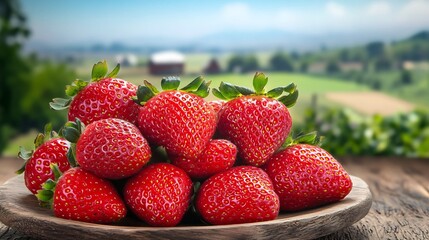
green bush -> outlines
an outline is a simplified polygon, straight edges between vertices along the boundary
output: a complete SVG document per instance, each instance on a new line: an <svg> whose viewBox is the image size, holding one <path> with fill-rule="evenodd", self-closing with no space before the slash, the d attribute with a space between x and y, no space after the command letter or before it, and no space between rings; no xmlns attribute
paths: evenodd
<svg viewBox="0 0 429 240"><path fill-rule="evenodd" d="M429 113L421 111L415 111L408 113L403 113L388 117L377 115L370 117L362 117L348 109L331 109L321 112L316 110L317 108L307 108L305 119L302 124L296 127L295 131L306 132L317 130L319 134L324 137L322 147L336 156L342 156L353 155L358 156L371 155L394 156L417 157L429 157Z"/></svg>

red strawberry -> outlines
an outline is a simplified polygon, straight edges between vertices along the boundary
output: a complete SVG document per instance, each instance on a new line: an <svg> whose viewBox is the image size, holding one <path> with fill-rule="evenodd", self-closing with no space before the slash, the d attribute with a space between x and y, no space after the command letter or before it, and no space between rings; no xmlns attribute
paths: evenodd
<svg viewBox="0 0 429 240"><path fill-rule="evenodd" d="M191 199L192 191L192 182L183 170L173 165L166 163L156 163L148 166L135 176L128 180L124 188L124 198L126 203L133 212L142 220L152 226L160 226L164 227L175 226L180 222L188 207Z"/></svg>
<svg viewBox="0 0 429 240"><path fill-rule="evenodd" d="M144 105L139 110L138 126L142 133L151 143L165 147L169 154L174 155L195 158L202 152L214 133L216 126L216 114L206 101L202 98L208 95L208 85L203 79L199 77L185 87L180 90L176 90L181 82L176 78L166 78L162 79L161 85L165 91L159 92L149 83L145 81L145 86L139 86L137 101Z"/></svg>
<svg viewBox="0 0 429 240"><path fill-rule="evenodd" d="M68 123L68 127L65 128L64 133L65 137L70 141L76 144L76 160L80 167L94 174L99 177L111 179L120 179L128 177L138 172L149 160L151 156L151 150L146 140L142 135L136 126L124 120L115 118L101 119L86 126L82 132L78 120L76 124ZM82 133L78 136L80 130Z"/></svg>
<svg viewBox="0 0 429 240"><path fill-rule="evenodd" d="M208 102L211 107L213 108L216 113L217 114L218 114L226 102L227 101L221 100L213 100Z"/></svg>
<svg viewBox="0 0 429 240"><path fill-rule="evenodd" d="M338 201L344 198L352 190L352 183L350 177L340 164L326 151L320 147L306 144L296 144L285 149L271 157L264 168L272 180L276 191L280 198L281 210L290 211L296 211L311 208Z"/></svg>
<svg viewBox="0 0 429 240"><path fill-rule="evenodd" d="M172 156L171 160L173 164L183 169L191 178L198 179L205 179L215 174L226 170L233 166L236 158L237 150L236 146L227 140L220 139L210 140L205 150L199 156L195 158L187 158L179 156L177 157Z"/></svg>
<svg viewBox="0 0 429 240"><path fill-rule="evenodd" d="M116 222L124 218L127 212L126 206L112 184L107 180L98 177L80 168L71 168L60 177L57 182L51 181L44 184L44 190L41 190L36 196L42 201L53 207L55 217L95 223L111 223Z"/></svg>
<svg viewBox="0 0 429 240"><path fill-rule="evenodd" d="M197 210L205 221L212 224L232 224L254 222L270 220L275 219L279 212L279 198L275 192L271 181L267 174L262 169L251 166L238 166L213 176L206 180L202 185L197 195L196 204Z"/></svg>
<svg viewBox="0 0 429 240"><path fill-rule="evenodd" d="M52 108L59 110L64 109L69 107L68 120L73 122L78 117L85 125L97 120L111 118L118 118L123 119L135 124L138 116L138 105L132 101L132 97L136 95L137 86L126 81L115 77L119 70L119 65L106 77L107 69L107 63L104 61L94 65L92 73L92 79L89 83L81 80L77 80L71 85L66 87L66 94L73 99L54 99L50 104Z"/></svg>
<svg viewBox="0 0 429 240"><path fill-rule="evenodd" d="M39 134L35 140L35 151L27 151L21 147L19 156L26 161L24 165L17 173L21 173L24 172L24 178L26 187L34 194L36 194L38 190L42 190L42 184L49 179L53 179L54 175L50 167L50 164L54 163L58 165L61 171L65 171L69 169L70 165L67 158L67 153L71 144L64 139L57 136L55 132L51 132L51 125L46 125L44 134Z"/></svg>
<svg viewBox="0 0 429 240"><path fill-rule="evenodd" d="M235 86L222 82L218 90L212 92L217 96L224 99L232 99L224 105L219 114L220 115L217 129L220 135L234 143L238 147L239 156L245 164L256 166L262 166L283 143L290 131L292 124L292 120L287 107L293 106L296 100L298 93L294 84L284 87L276 88L266 93L264 89L267 79L262 73L256 73L253 82L256 92L246 88ZM290 93L278 99L273 98L282 95L283 91Z"/></svg>

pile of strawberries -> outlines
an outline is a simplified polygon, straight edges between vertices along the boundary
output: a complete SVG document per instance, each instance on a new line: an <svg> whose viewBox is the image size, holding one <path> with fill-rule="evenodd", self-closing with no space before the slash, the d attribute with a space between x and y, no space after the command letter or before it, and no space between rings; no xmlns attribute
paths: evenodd
<svg viewBox="0 0 429 240"><path fill-rule="evenodd" d="M342 167L330 154L314 144L318 139L315 134L307 134L292 140L290 136L292 121L288 108L295 104L298 94L295 84L266 91L267 77L262 73L256 73L253 80L254 90L222 82L212 93L221 100L208 102L203 99L209 95L209 83L200 76L179 90L180 80L175 77L162 78L162 92L145 80L142 86L137 86L116 77L120 65L108 74L107 63L103 61L94 65L90 82L76 80L66 88L67 99L56 98L49 104L55 110L68 109L68 121L58 134L47 124L44 133L36 136L34 151L20 150L20 156L27 161L20 173L24 172L25 185L39 199L42 206L51 207L56 217L96 223L112 223L120 221L128 215L136 217L151 226L175 226L181 222L186 213L208 224L232 224L263 221L275 219L281 211L299 211L342 200L351 190L352 184L349 176Z"/></svg>

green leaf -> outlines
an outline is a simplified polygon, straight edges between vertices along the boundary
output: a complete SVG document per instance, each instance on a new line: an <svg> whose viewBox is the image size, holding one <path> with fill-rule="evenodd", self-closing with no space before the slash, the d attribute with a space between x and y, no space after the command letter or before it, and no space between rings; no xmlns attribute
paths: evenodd
<svg viewBox="0 0 429 240"><path fill-rule="evenodd" d="M256 93L252 90L248 88L240 86L236 86L236 85L234 86L237 91L241 93L240 94L248 96L246 95L251 95Z"/></svg>
<svg viewBox="0 0 429 240"><path fill-rule="evenodd" d="M44 183L42 184L42 188L46 190L53 190L55 188L56 184L56 182L54 180L50 179L49 179Z"/></svg>
<svg viewBox="0 0 429 240"><path fill-rule="evenodd" d="M224 96L228 99L232 99L237 97L241 95L241 94L233 85L229 83L221 82L220 87L219 85L219 90L222 94Z"/></svg>
<svg viewBox="0 0 429 240"><path fill-rule="evenodd" d="M196 91L192 91L191 93L193 93L203 98L207 97L209 94L209 86L211 82L211 81L207 82L203 82Z"/></svg>
<svg viewBox="0 0 429 240"><path fill-rule="evenodd" d="M146 86L142 86L140 85L137 90L136 95L137 93L137 103L141 104L142 102L143 104L145 103L155 95L152 90L148 87Z"/></svg>
<svg viewBox="0 0 429 240"><path fill-rule="evenodd" d="M55 181L59 179L62 174L62 173L59 168L57 164L55 163L51 163L50 166L51 169L54 174Z"/></svg>
<svg viewBox="0 0 429 240"><path fill-rule="evenodd" d="M280 96L283 92L284 87L283 89L283 87L279 87L275 88L271 90L266 93L266 96L270 98L276 98Z"/></svg>
<svg viewBox="0 0 429 240"><path fill-rule="evenodd" d="M69 163L71 167L75 167L79 165L78 164L76 160L76 145L75 143L71 143L69 150L67 152L67 158Z"/></svg>
<svg viewBox="0 0 429 240"><path fill-rule="evenodd" d="M26 160L30 159L33 153L33 150L28 150L21 146L19 146L19 151L18 156L22 159Z"/></svg>
<svg viewBox="0 0 429 240"><path fill-rule="evenodd" d="M66 140L72 143L77 143L78 140L80 136L80 132L75 128L71 127L65 127L63 130L63 135Z"/></svg>
<svg viewBox="0 0 429 240"><path fill-rule="evenodd" d="M67 96L72 97L73 97L76 95L89 84L87 81L79 80L81 79L76 79L71 85L67 85L66 88L65 92Z"/></svg>
<svg viewBox="0 0 429 240"><path fill-rule="evenodd" d="M36 149L42 145L45 141L45 135L41 133L38 133L34 141L34 143L35 149Z"/></svg>
<svg viewBox="0 0 429 240"><path fill-rule="evenodd" d="M284 92L292 93L296 91L297 87L295 83L291 83L287 86L283 88Z"/></svg>
<svg viewBox="0 0 429 240"><path fill-rule="evenodd" d="M146 80L144 80L144 85L149 88L152 92L156 94L157 93L159 93L159 91L156 87Z"/></svg>
<svg viewBox="0 0 429 240"><path fill-rule="evenodd" d="M204 78L201 76L200 76L196 78L187 85L184 87L180 89L188 92L197 91L202 84L203 84Z"/></svg>
<svg viewBox="0 0 429 240"><path fill-rule="evenodd" d="M224 100L229 100L224 96L223 95L218 89L213 88L212 91L213 95L218 98Z"/></svg>
<svg viewBox="0 0 429 240"><path fill-rule="evenodd" d="M254 77L253 80L253 86L257 94L262 94L264 93L264 89L268 81L268 79L264 74L260 72L256 72Z"/></svg>
<svg viewBox="0 0 429 240"><path fill-rule="evenodd" d="M296 143L302 143L309 144L313 145L315 142L317 138L317 132L315 131L309 133L301 135L295 138L294 141Z"/></svg>
<svg viewBox="0 0 429 240"><path fill-rule="evenodd" d="M49 104L52 109L57 110L63 110L69 108L70 104L72 100L72 99L54 98Z"/></svg>
<svg viewBox="0 0 429 240"><path fill-rule="evenodd" d="M170 77L162 78L161 82L161 86L163 90L177 90L180 84L180 79L179 77L171 76Z"/></svg>
<svg viewBox="0 0 429 240"><path fill-rule="evenodd" d="M36 195L35 193L35 195L39 200L45 203L47 203L51 202L54 194L55 193L51 190L38 190Z"/></svg>
<svg viewBox="0 0 429 240"><path fill-rule="evenodd" d="M285 106L289 108L294 106L298 98L299 93L297 89L296 91L295 91L291 94L284 96L281 97L277 100L281 102L285 105Z"/></svg>
<svg viewBox="0 0 429 240"><path fill-rule="evenodd" d="M120 68L120 64L118 63L115 67L106 77L109 78L115 78L119 72Z"/></svg>
<svg viewBox="0 0 429 240"><path fill-rule="evenodd" d="M23 159L24 160L24 164L21 167L21 168L14 172L17 174L22 174L25 170L25 169L27 162L31 157L34 151L29 151L24 148L25 147L20 146L19 148L19 152L18 154L19 158Z"/></svg>
<svg viewBox="0 0 429 240"><path fill-rule="evenodd" d="M108 71L108 66L106 61L104 60L97 63L93 65L91 76L93 81L96 81L105 77Z"/></svg>
<svg viewBox="0 0 429 240"><path fill-rule="evenodd" d="M52 138L52 125L51 123L47 123L44 127L44 142L45 142Z"/></svg>

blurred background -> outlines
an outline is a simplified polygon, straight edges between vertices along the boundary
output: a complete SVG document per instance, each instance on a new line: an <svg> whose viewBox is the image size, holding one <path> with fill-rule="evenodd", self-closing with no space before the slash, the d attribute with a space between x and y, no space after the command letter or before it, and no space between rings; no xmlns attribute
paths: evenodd
<svg viewBox="0 0 429 240"><path fill-rule="evenodd" d="M390 155L413 157L429 157L429 1L422 0L404 1L236 1L113 1L0 0L0 152L3 157L16 156L20 145L31 148L34 138L47 122L52 122L57 130L66 120L66 113L53 111L48 104L53 97L65 97L65 85L76 79L89 80L92 64L106 58L111 70L117 62L121 64L119 77L139 85L146 79L158 85L163 76L178 75L186 82L200 75L212 81L212 87L216 87L223 81L251 87L254 71L263 71L269 78L269 88L296 82L300 91L298 103L291 109L295 134L316 130L325 137L324 147L337 156L356 155ZM211 94L207 99L215 99Z"/></svg>

